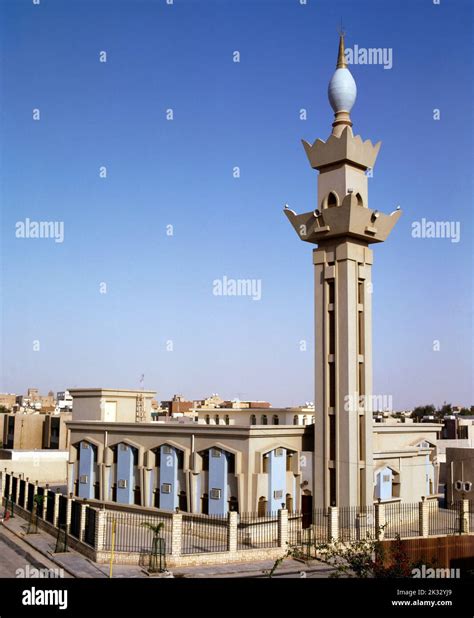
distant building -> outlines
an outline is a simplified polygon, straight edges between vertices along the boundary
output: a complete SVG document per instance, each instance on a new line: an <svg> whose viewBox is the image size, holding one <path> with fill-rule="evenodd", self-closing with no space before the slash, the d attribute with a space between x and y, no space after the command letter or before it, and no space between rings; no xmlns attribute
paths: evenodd
<svg viewBox="0 0 474 618"><path fill-rule="evenodd" d="M189 412L195 405L193 401L186 401L182 395L174 395L172 399L173 400L161 401L161 408L169 415L173 416L177 416L182 415Z"/></svg>
<svg viewBox="0 0 474 618"><path fill-rule="evenodd" d="M153 391L96 388L80 389L69 389L69 393L73 398L73 420L129 423L140 422L148 422L152 421L151 412L152 408L151 403L157 392Z"/></svg>
<svg viewBox="0 0 474 618"><path fill-rule="evenodd" d="M71 414L66 413L59 415L49 414L12 413L4 415L2 431L3 435L3 448L17 450L48 449L64 449L68 448L67 437L66 421L71 420Z"/></svg>
<svg viewBox="0 0 474 618"><path fill-rule="evenodd" d="M69 391L65 390L57 393L56 404L56 411L59 413L63 412L72 411L73 407L73 398Z"/></svg>
<svg viewBox="0 0 474 618"><path fill-rule="evenodd" d="M16 403L16 394L0 393L0 406L2 406L8 409L8 410L12 410L14 407Z"/></svg>

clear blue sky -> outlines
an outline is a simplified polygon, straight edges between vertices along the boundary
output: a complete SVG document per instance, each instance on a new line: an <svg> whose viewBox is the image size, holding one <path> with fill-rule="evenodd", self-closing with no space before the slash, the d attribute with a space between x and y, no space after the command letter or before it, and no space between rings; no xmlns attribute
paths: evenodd
<svg viewBox="0 0 474 618"><path fill-rule="evenodd" d="M311 245L300 242L282 212L285 201L299 213L315 208L316 172L310 168L299 139L328 138L333 120L326 89L335 66L340 18L347 29L346 46L393 48L393 69L359 64L351 68L358 87L358 99L352 111L355 133L383 144L369 187L370 206L389 213L399 204L405 213L386 243L374 247L374 393L392 395L395 409L423 403L472 403L473 296L472 191L472 2L459 0L382 2L378 0L310 0L303 7L298 0L175 0L171 7L163 0L42 0L38 7L29 0L0 1L1 37L2 277L2 391L23 393L28 386L57 390L74 386L140 388L139 378L163 400L177 391L192 399L217 392L222 396L269 400L275 405L291 405L313 400L313 314ZM262 299L213 296L212 281L224 277L240 279L254 278L262 281ZM412 223L422 219L461 222L461 240L411 238ZM15 238L15 224L24 220L64 222L64 240ZM99 178L99 166L107 165L108 179ZM41 120L32 120L32 109L40 108ZM307 121L299 120L299 109L307 108ZM107 51L107 63L98 62L101 50ZM240 166L241 178L233 178L233 166ZM236 49L242 54L240 64L232 61ZM174 110L174 121L166 120L166 109ZM440 109L440 121L432 120L434 108ZM300 340L308 341L307 352L300 351ZM173 225L174 236L166 236L166 225ZM100 282L107 283L107 294L100 294ZM433 340L440 340L440 351L433 351Z"/></svg>

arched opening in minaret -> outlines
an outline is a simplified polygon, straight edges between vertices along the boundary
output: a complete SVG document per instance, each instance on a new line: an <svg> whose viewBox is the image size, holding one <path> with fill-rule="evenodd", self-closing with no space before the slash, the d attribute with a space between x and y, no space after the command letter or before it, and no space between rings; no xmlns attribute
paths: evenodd
<svg viewBox="0 0 474 618"><path fill-rule="evenodd" d="M359 192L356 195L357 205L362 207L364 206L362 197Z"/></svg>
<svg viewBox="0 0 474 618"><path fill-rule="evenodd" d="M327 201L327 207L334 207L338 205L338 200L337 195L333 192L331 191L328 196Z"/></svg>

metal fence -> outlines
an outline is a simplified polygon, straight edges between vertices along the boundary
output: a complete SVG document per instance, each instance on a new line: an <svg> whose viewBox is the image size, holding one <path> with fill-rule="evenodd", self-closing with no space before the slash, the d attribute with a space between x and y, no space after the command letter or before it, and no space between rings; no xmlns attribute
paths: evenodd
<svg viewBox="0 0 474 618"><path fill-rule="evenodd" d="M54 524L55 499L55 495L53 491L48 491L46 495L46 512L45 516L46 520L47 521L52 524Z"/></svg>
<svg viewBox="0 0 474 618"><path fill-rule="evenodd" d="M72 500L71 505L71 515L70 530L70 534L79 540L80 540L80 525L81 507L81 503Z"/></svg>
<svg viewBox="0 0 474 618"><path fill-rule="evenodd" d="M164 516L134 513L111 511L107 511L105 517L105 535L104 550L110 551L113 545L115 551L146 553L151 552L154 533L153 527L163 524L163 526L159 532L159 536L165 539L166 553L171 553L171 516Z"/></svg>
<svg viewBox="0 0 474 618"><path fill-rule="evenodd" d="M67 522L67 510L68 500L66 496L61 494L59 497L58 516L58 528L60 525L65 526Z"/></svg>
<svg viewBox="0 0 474 618"><path fill-rule="evenodd" d="M25 502L25 498L26 482L24 479L20 479L19 484L19 492L18 503L22 506L23 506Z"/></svg>
<svg viewBox="0 0 474 618"><path fill-rule="evenodd" d="M328 510L320 508L308 513L294 511L288 513L288 544L291 546L306 546L327 541L328 537Z"/></svg>
<svg viewBox="0 0 474 618"><path fill-rule="evenodd" d="M18 478L14 476L13 476L11 480L11 498L14 503L18 502L17 501L17 499Z"/></svg>
<svg viewBox="0 0 474 618"><path fill-rule="evenodd" d="M405 538L419 536L419 503L403 503L398 502L385 504L385 525L383 529L384 533L384 538L389 539L395 538L398 536Z"/></svg>
<svg viewBox="0 0 474 618"><path fill-rule="evenodd" d="M11 475L7 473L4 478L5 478L5 484L4 482L3 492L4 496L8 499L10 496L11 479Z"/></svg>
<svg viewBox="0 0 474 618"><path fill-rule="evenodd" d="M228 535L228 515L201 515L183 514L182 519L182 553L186 554L216 552L222 552L227 551Z"/></svg>
<svg viewBox="0 0 474 618"><path fill-rule="evenodd" d="M428 531L429 535L448 535L459 534L462 532L461 517L461 502L455 502L448 508L439 508L437 503L430 504L429 509L429 518L428 516L429 526Z"/></svg>
<svg viewBox="0 0 474 618"><path fill-rule="evenodd" d="M85 522L84 542L93 547L95 546L96 521L97 519L97 510L88 506L86 509Z"/></svg>
<svg viewBox="0 0 474 618"><path fill-rule="evenodd" d="M375 519L375 507L372 505L361 507L339 507L339 540L345 542L367 539L376 539L377 533Z"/></svg>
<svg viewBox="0 0 474 618"><path fill-rule="evenodd" d="M30 512L34 511L33 510L34 502L35 489L35 485L31 483L28 483L27 490L27 500L26 509Z"/></svg>
<svg viewBox="0 0 474 618"><path fill-rule="evenodd" d="M278 547L278 512L269 512L264 515L260 515L257 513L251 513L241 514L238 519L237 530L237 549L268 548Z"/></svg>

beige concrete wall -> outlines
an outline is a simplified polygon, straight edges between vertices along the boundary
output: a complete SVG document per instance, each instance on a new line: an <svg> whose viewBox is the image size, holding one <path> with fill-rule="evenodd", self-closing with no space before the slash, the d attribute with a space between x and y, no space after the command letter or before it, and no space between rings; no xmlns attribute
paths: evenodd
<svg viewBox="0 0 474 618"><path fill-rule="evenodd" d="M27 478L32 482L38 481L40 485L48 482L51 486L58 485L64 486L67 482L67 461L65 458L62 460L36 461L32 459L31 461L18 460L0 460L0 470L9 472L17 476L22 475Z"/></svg>
<svg viewBox="0 0 474 618"><path fill-rule="evenodd" d="M152 400L156 394L154 391L142 391L114 389L70 389L70 393L73 398L73 416L74 420L105 421L112 419L107 419L107 411L115 406L116 413L114 422L135 422L137 413L137 397L143 395L144 401L145 421L151 422Z"/></svg>
<svg viewBox="0 0 474 618"><path fill-rule="evenodd" d="M7 447L15 449L41 449L43 446L43 427L45 419L45 415L37 414L30 414L14 413L4 415L3 438L3 444L5 448ZM7 445L8 433L8 426L10 417L14 422L14 431L13 444Z"/></svg>
<svg viewBox="0 0 474 618"><path fill-rule="evenodd" d="M418 423L406 425L402 423L392 424L374 423L373 428L373 445L374 453L412 447L418 442L425 440L436 445L437 436L441 430L442 426L438 424Z"/></svg>

